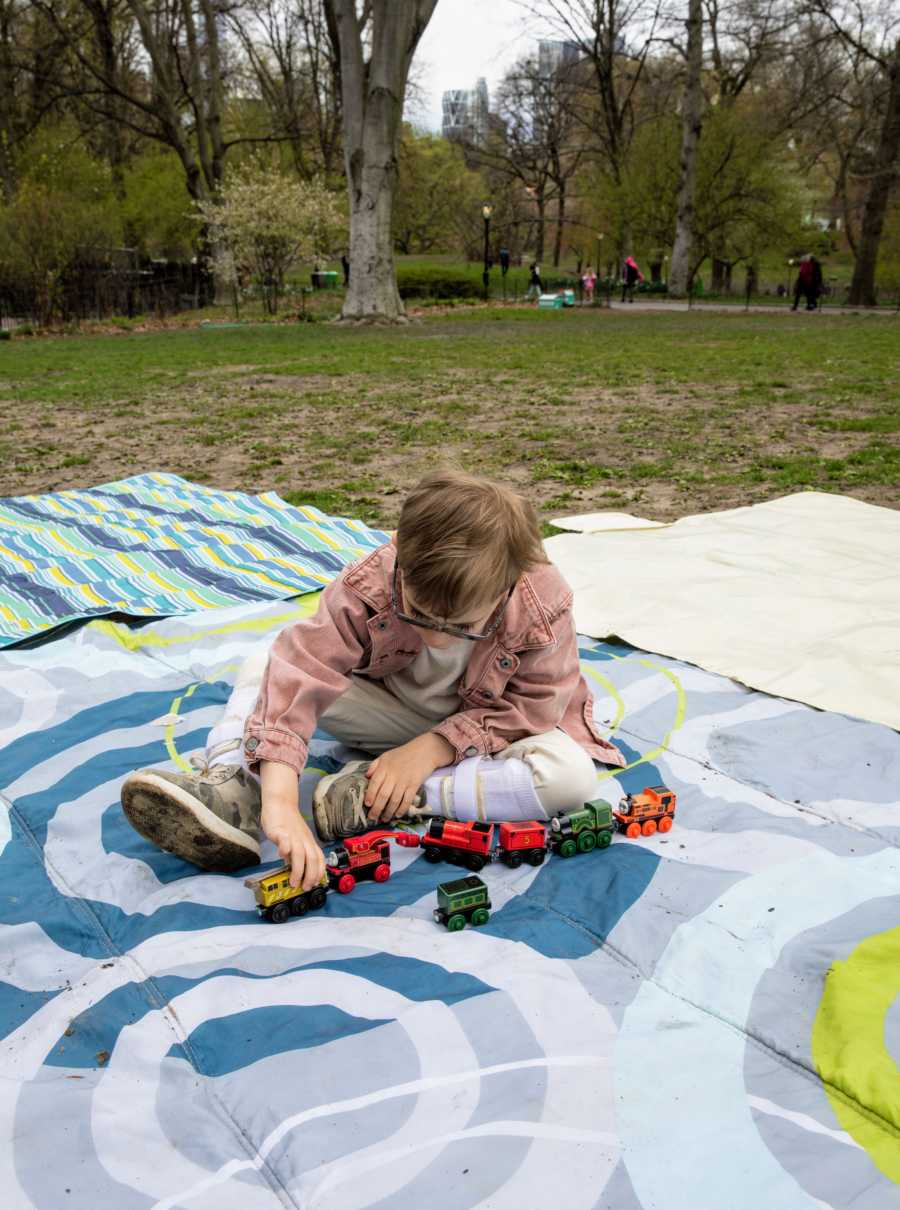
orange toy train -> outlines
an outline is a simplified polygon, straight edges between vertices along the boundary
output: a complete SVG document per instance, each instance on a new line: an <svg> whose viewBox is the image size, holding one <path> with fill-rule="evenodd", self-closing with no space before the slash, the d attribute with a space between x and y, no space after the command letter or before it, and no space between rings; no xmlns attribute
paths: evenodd
<svg viewBox="0 0 900 1210"><path fill-rule="evenodd" d="M665 786L646 787L642 792L623 797L614 813L619 830L632 840L642 835L649 836L657 832L665 833L672 829L677 795Z"/></svg>

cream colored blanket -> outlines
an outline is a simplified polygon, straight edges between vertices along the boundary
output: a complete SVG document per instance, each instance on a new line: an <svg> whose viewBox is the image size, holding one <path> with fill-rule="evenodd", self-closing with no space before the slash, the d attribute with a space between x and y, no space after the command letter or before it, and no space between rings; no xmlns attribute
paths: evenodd
<svg viewBox="0 0 900 1210"><path fill-rule="evenodd" d="M637 647L682 659L778 696L900 728L900 511L820 492L804 492L749 507L690 516L664 526L562 534L545 540L546 551L575 589L575 620L579 632L597 638L617 636ZM570 521L603 530L601 514Z"/></svg>

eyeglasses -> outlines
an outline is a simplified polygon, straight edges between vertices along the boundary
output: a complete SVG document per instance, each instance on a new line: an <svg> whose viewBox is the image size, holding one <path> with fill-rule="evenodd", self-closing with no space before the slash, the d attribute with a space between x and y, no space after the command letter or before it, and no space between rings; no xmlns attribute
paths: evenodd
<svg viewBox="0 0 900 1210"><path fill-rule="evenodd" d="M452 624L432 621L412 616L401 611L398 606L398 587L399 565L395 562L392 580L391 607L397 618L416 627L431 630L471 641L482 641L492 636L499 627L507 605L516 585L511 586L506 597L497 610L492 622L483 633L477 633Z"/></svg>

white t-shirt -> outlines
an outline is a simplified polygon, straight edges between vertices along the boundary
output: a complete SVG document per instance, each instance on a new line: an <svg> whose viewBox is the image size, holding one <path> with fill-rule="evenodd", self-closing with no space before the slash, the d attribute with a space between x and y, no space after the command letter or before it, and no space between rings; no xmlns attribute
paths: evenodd
<svg viewBox="0 0 900 1210"><path fill-rule="evenodd" d="M398 672L385 676L383 683L394 696L408 707L435 722L442 721L459 711L461 701L458 691L460 681L466 671L473 647L472 643L463 639L453 639L447 647L433 648L423 644L422 649L410 665Z"/></svg>

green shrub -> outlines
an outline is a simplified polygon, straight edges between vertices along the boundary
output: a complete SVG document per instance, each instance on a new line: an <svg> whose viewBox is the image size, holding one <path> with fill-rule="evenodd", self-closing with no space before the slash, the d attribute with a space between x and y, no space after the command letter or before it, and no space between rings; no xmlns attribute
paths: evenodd
<svg viewBox="0 0 900 1210"><path fill-rule="evenodd" d="M481 296L483 288L480 277L446 266L399 266L397 273L398 288L401 298L406 299L430 298L435 299L467 298L474 299Z"/></svg>
<svg viewBox="0 0 900 1210"><path fill-rule="evenodd" d="M0 341L9 341L11 338L11 331L4 329L0 329Z"/></svg>

